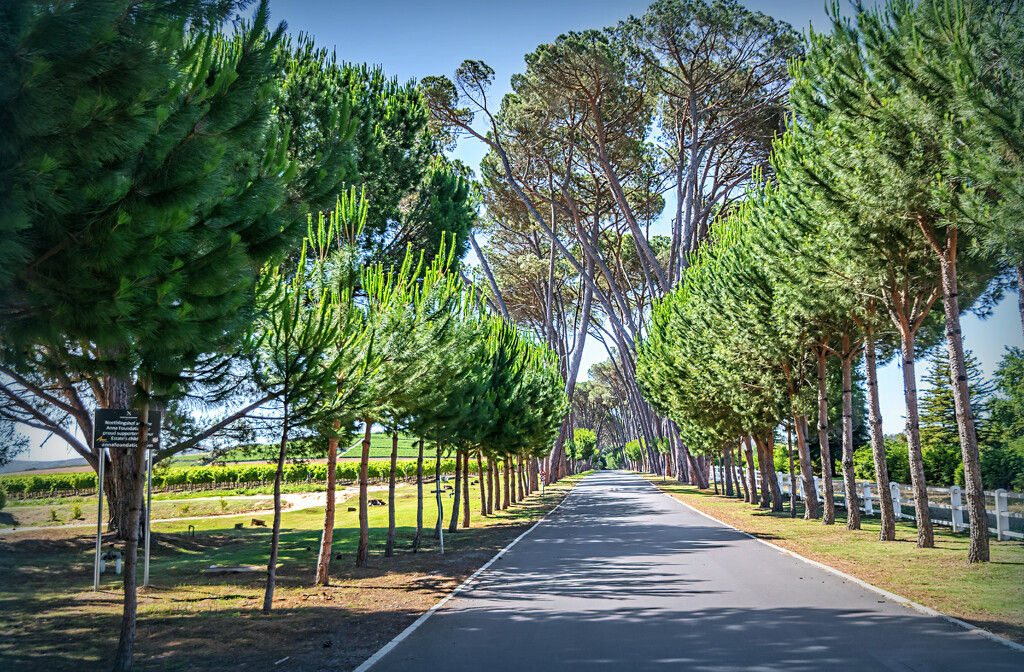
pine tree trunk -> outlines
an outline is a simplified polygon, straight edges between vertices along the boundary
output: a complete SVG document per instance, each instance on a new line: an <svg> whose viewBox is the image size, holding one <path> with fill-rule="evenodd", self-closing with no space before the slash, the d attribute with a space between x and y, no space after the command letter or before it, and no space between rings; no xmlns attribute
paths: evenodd
<svg viewBox="0 0 1024 672"><path fill-rule="evenodd" d="M509 459L506 457L503 461L503 476L504 480L503 487L503 494L504 496L502 509L507 510L511 504L510 470Z"/></svg>
<svg viewBox="0 0 1024 672"><path fill-rule="evenodd" d="M828 431L827 371L827 351L822 347L815 347L815 353L817 364L818 392L818 435L821 453L821 476L824 495L824 508L822 516L822 525L833 525L835 521L834 495L832 477L832 460L830 451Z"/></svg>
<svg viewBox="0 0 1024 672"><path fill-rule="evenodd" d="M909 466L914 493L918 538L917 547L930 548L934 547L934 538L928 503L928 497L924 472L919 430L918 398L916 385L914 344L915 334L901 328L901 350L903 358L903 374L906 409L906 432L908 443Z"/></svg>
<svg viewBox="0 0 1024 672"><path fill-rule="evenodd" d="M469 450L463 452L463 528L470 528L470 485Z"/></svg>
<svg viewBox="0 0 1024 672"><path fill-rule="evenodd" d="M769 433L767 440L763 441L759 438L755 436L755 442L762 456L762 478L767 480L767 489L769 490L771 502L771 510L774 512L782 512L784 508L781 489L775 469L774 454L774 437Z"/></svg>
<svg viewBox="0 0 1024 672"><path fill-rule="evenodd" d="M714 486L714 491L716 495L721 494L719 490L719 477L718 470L713 468L712 471L712 478Z"/></svg>
<svg viewBox="0 0 1024 672"><path fill-rule="evenodd" d="M988 562L990 558L988 523L981 471L980 456L970 395L959 313L958 286L956 264L956 233L954 229L947 236L946 254L940 256L947 347L956 415L964 469L965 491L970 522L970 545L968 553L968 563Z"/></svg>
<svg viewBox="0 0 1024 672"><path fill-rule="evenodd" d="M119 451L112 451L107 454L103 482L105 498L107 502L108 520L106 532L117 532L116 538L123 541L121 530L127 530L128 511L130 500L118 495L119 491L128 492L128 486L123 484L130 483L130 478L125 478L126 474L130 475L131 471L123 453Z"/></svg>
<svg viewBox="0 0 1024 672"><path fill-rule="evenodd" d="M424 450L424 440L421 438L418 443L417 474L417 520L416 531L412 546L415 553L420 546L422 541L423 519L423 472Z"/></svg>
<svg viewBox="0 0 1024 672"><path fill-rule="evenodd" d="M460 509L462 485L462 456L460 451L455 450L455 480L453 492L452 509L448 530L451 534L457 532L458 526L458 522L461 511Z"/></svg>
<svg viewBox="0 0 1024 672"><path fill-rule="evenodd" d="M262 611L266 613L271 612L276 580L276 567L279 549L281 518L281 486L283 478L283 471L286 454L289 425L289 409L286 402L283 411L283 423L274 486L274 518L273 522L270 557L268 562L266 587Z"/></svg>
<svg viewBox="0 0 1024 672"><path fill-rule="evenodd" d="M128 517L126 521L127 537L125 543L123 575L124 594L122 618L114 667L116 672L127 672L132 668L137 625L137 577L139 532L143 503L145 472L144 468L146 447L149 441L148 429L149 405L144 403L140 413L139 435L137 447L131 451L134 455L131 490L126 497L129 502Z"/></svg>
<svg viewBox="0 0 1024 672"><path fill-rule="evenodd" d="M133 481L136 468L134 451L118 451L108 451L108 462L105 467L104 480L105 495L108 503L108 520L107 531L117 531L117 540L128 541L130 526L129 521L132 502ZM105 377L103 387L106 391L105 408L114 410L131 409L133 380L128 377Z"/></svg>
<svg viewBox="0 0 1024 672"><path fill-rule="evenodd" d="M521 502L524 498L524 489L523 466L522 455L516 455L516 462L518 494L518 500Z"/></svg>
<svg viewBox="0 0 1024 672"><path fill-rule="evenodd" d="M560 473L561 466L564 462L564 443L567 438L568 430L569 417L567 416L560 427L559 434L556 439L555 444L549 457L550 462L548 472L548 483L554 483L565 474Z"/></svg>
<svg viewBox="0 0 1024 672"><path fill-rule="evenodd" d="M494 496L494 506L499 511L503 510L502 502L501 479L501 474L502 466L497 460L495 463L493 478Z"/></svg>
<svg viewBox="0 0 1024 672"><path fill-rule="evenodd" d="M742 448L739 441L736 442L735 453L734 466L736 474L736 479L737 487L741 494L741 496L746 503L751 503L750 494L745 480L743 474L743 457Z"/></svg>
<svg viewBox="0 0 1024 672"><path fill-rule="evenodd" d="M755 468L750 437L749 435L744 438L744 450L746 458L748 475L749 480L747 489L749 496L749 501L752 505L757 503L757 486Z"/></svg>
<svg viewBox="0 0 1024 672"><path fill-rule="evenodd" d="M356 559L356 567L364 567L368 560L368 466L370 449L372 422L371 418L365 418L365 431L363 440L359 475L359 522L360 528Z"/></svg>
<svg viewBox="0 0 1024 672"><path fill-rule="evenodd" d="M708 475L702 468L696 457L691 454L684 443L681 447L690 466L689 470L694 484L700 489L708 489L710 486Z"/></svg>
<svg viewBox="0 0 1024 672"><path fill-rule="evenodd" d="M722 455L722 469L724 470L725 484L725 493L727 497L734 497L732 471L730 461L730 449L727 443L723 448Z"/></svg>
<svg viewBox="0 0 1024 672"><path fill-rule="evenodd" d="M486 508L485 515L493 515L494 493L494 463L493 458L489 456L487 459L487 476L486 480L487 494Z"/></svg>
<svg viewBox="0 0 1024 672"><path fill-rule="evenodd" d="M730 441L729 453L730 451L730 464L732 469L732 473L736 486L737 498L743 499L744 501L748 501L748 498L742 473L742 453L738 441L735 447L735 453Z"/></svg>
<svg viewBox="0 0 1024 672"><path fill-rule="evenodd" d="M485 475L482 458L482 451L478 451L476 456L479 476L478 480L480 489L481 507L481 516L483 517L487 516L488 512L486 492Z"/></svg>
<svg viewBox="0 0 1024 672"><path fill-rule="evenodd" d="M842 464L845 495L847 507L847 523L846 527L849 531L861 529L859 502L854 468L852 378L852 362L855 352L851 347L849 334L843 336L843 351L844 355L841 359L842 377L842 430L843 434L842 443Z"/></svg>
<svg viewBox="0 0 1024 672"><path fill-rule="evenodd" d="M105 493L108 499L108 531L116 531L118 540L127 541L130 534L130 523L132 499L132 491L135 468L135 454L131 451L109 451L109 458L108 465L112 468L105 472L104 479Z"/></svg>
<svg viewBox="0 0 1024 672"><path fill-rule="evenodd" d="M385 557L391 557L394 552L396 521L395 494L396 490L396 476L398 449L398 435L396 431L392 435L392 448L390 464L389 487L389 498L388 502L389 510L389 523L385 551Z"/></svg>
<svg viewBox="0 0 1024 672"><path fill-rule="evenodd" d="M883 436L877 376L877 362L875 341L873 333L869 331L865 345L865 358L866 380L868 395L868 412L870 436L875 470L876 486L878 491L881 525L879 541L895 541L895 514L890 492L890 483L886 460L886 449Z"/></svg>
<svg viewBox="0 0 1024 672"><path fill-rule="evenodd" d="M329 574L333 540L333 534L336 506L335 496L336 488L336 474L337 456L339 440L334 437L328 439L327 485L326 489L325 518L318 558L315 582L316 585L323 586L329 585ZM334 423L335 430L340 427L340 423Z"/></svg>
<svg viewBox="0 0 1024 672"><path fill-rule="evenodd" d="M443 491L441 477L441 471L442 449L439 442L436 449L435 472L436 487L435 488L437 512L437 517L434 530L434 539L441 539L442 523L442 501Z"/></svg>
<svg viewBox="0 0 1024 672"><path fill-rule="evenodd" d="M807 438L805 433L806 421L805 416L799 415L794 419L797 432L798 451L805 496L805 520L816 519L819 513L816 488L814 484L813 469Z"/></svg>
<svg viewBox="0 0 1024 672"><path fill-rule="evenodd" d="M793 426L787 422L787 443L789 467L789 482L790 518L796 518L796 497L795 476L794 459L792 445L792 432Z"/></svg>
<svg viewBox="0 0 1024 672"><path fill-rule="evenodd" d="M536 457L530 460L530 485L531 491L535 492L540 489L539 480L539 461Z"/></svg>

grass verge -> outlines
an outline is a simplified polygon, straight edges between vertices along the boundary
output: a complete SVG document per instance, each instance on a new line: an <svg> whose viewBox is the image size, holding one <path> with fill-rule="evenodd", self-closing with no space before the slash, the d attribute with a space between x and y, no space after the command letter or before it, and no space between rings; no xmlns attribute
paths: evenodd
<svg viewBox="0 0 1024 672"><path fill-rule="evenodd" d="M432 533L437 510L433 499L425 492L423 545L417 554L410 551L416 520L415 488L403 488L397 493L397 553L391 558L382 557L387 523L387 507L370 508L371 556L368 568L353 567L359 528L353 500L339 506L334 537L331 586L312 586L324 512L320 507L284 513L274 609L270 615L261 613L270 530L248 525L251 516L153 524L152 587L140 590L135 670L344 670L354 668L562 500L581 476L566 479L505 512L481 519L477 485L471 491L472 527L445 536L445 555L440 555ZM104 574L100 592L92 592L93 534L80 529L43 529L0 540L0 669L82 671L110 669L119 626L122 597L120 577ZM251 565L262 570L250 575L208 575L201 572L212 565ZM186 532L189 522L197 526L194 538ZM450 515L452 502L445 494L444 509ZM371 499L386 499L386 493L371 493Z"/></svg>
<svg viewBox="0 0 1024 672"><path fill-rule="evenodd" d="M661 477L643 475L658 488L702 512L754 536L951 616L967 621L1001 636L1024 644L1024 543L991 541L991 562L971 565L966 562L969 537L940 527L935 527L935 549L921 549L916 546L916 526L906 522L897 523L896 541L885 543L878 541L880 522L877 517L862 519L862 530L845 530L845 511L837 509L835 526L823 526L819 520L803 521L803 507L798 504L796 520L791 518L788 510L778 513L762 510L735 498L730 498L691 486L662 481Z"/></svg>

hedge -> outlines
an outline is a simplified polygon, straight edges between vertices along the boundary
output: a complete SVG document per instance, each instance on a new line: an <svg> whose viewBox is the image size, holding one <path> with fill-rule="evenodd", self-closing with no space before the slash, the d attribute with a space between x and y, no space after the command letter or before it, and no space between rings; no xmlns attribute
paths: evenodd
<svg viewBox="0 0 1024 672"><path fill-rule="evenodd" d="M153 484L155 489L189 490L238 487L268 484L275 480L276 464L252 464L246 465L180 467L154 473ZM78 494L96 490L96 472L74 472L0 477L0 487L10 493L24 496L43 494ZM327 464L285 464L283 475L285 483L315 482L324 483L327 479ZM344 481L355 481L358 476L358 462L343 462L336 466L336 479ZM369 462L368 477L372 479L384 479L390 476L390 462ZM416 472L416 461L401 461L396 463L396 477L405 478L414 476ZM455 471L455 460L442 460L442 473L449 474ZM434 462L424 460L424 471L427 478L434 473Z"/></svg>

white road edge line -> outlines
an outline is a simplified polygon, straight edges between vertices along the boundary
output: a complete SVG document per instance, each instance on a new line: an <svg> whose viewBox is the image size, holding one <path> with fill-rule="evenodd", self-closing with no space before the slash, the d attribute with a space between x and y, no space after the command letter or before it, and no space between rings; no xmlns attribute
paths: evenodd
<svg viewBox="0 0 1024 672"><path fill-rule="evenodd" d="M468 588L475 580L481 574L526 536L542 523L553 513L565 503L575 490L576 484L560 502L532 526L517 537L465 580L451 592L423 614L414 622L354 670L354 672L364 672L368 670L423 624L438 610L454 597Z"/></svg>
<svg viewBox="0 0 1024 672"><path fill-rule="evenodd" d="M962 628L971 633L976 634L1020 652L1024 653L1024 646L959 619L949 616L899 595L892 593L844 572L813 560L759 538L703 512L662 490L652 483L647 481L653 487L670 499L700 515L719 524L734 530L758 542L799 560L847 580L905 606L930 616L937 617Z"/></svg>

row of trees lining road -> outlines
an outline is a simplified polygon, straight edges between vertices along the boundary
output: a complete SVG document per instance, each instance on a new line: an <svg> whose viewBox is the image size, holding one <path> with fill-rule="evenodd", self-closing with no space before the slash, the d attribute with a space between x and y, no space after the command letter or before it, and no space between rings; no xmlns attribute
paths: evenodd
<svg viewBox="0 0 1024 672"><path fill-rule="evenodd" d="M879 492L889 491L875 367L880 353L899 350L905 383L907 448L917 513L918 546L934 546L922 457L915 366L919 350L945 340L971 527L970 562L988 561L989 546L976 427L960 327L960 312L974 305L983 310L1000 290L999 279L1018 273L1024 254L1024 231L1021 224L1022 93L1020 52L1024 13L1018 3L934 2L911 3L892 0L883 10L859 11L852 22L833 16L832 34L810 34L805 58L793 64L792 117L772 153L775 183L748 190L744 201L714 223L711 240L693 255L682 286L655 304L649 331L640 349L638 376L648 397L679 424L686 442L712 448L750 436L760 449L779 423L789 421L795 434L805 491L813 492L808 417L817 417L825 487L823 523L834 521L828 441L827 363L835 358L842 370L842 467L849 529L859 528L853 466L851 377L854 362L864 355L871 441ZM761 450L763 507L769 491L774 509L781 509L770 461ZM883 496L881 539L894 539L894 511ZM806 518L819 515L814 497L807 502Z"/></svg>
<svg viewBox="0 0 1024 672"><path fill-rule="evenodd" d="M781 129L788 82L787 61L801 53L799 36L787 25L730 0L713 3L665 0L653 4L646 14L609 29L564 34L526 55L526 71L512 78L512 92L498 105L487 97L495 73L480 61L465 61L453 78L427 77L421 83L435 125L449 134L470 136L489 148L481 169L487 246L477 246L491 299L505 314L528 326L558 353L568 397L573 398L583 350L588 338L601 342L615 361L630 421L651 451L661 437L669 439L676 463L691 464L694 458L669 418L654 411L641 393L635 377L636 343L647 328L652 302L681 281L691 252L708 237L712 220L741 196L757 167L756 181L765 179L772 136ZM554 479L567 472L565 442L571 440L575 422L567 419L556 444L550 471ZM677 195L671 236L651 236L651 226L664 210L666 191ZM698 481L706 485L701 470L692 469Z"/></svg>
<svg viewBox="0 0 1024 672"><path fill-rule="evenodd" d="M272 28L266 0L244 21L236 17L240 4L218 0L104 0L48 6L24 0L3 5L0 123L5 128L0 172L0 431L15 423L60 436L96 468L101 454L91 443L92 431L92 408L164 409L176 436L159 451L158 459L186 450L248 418L281 436L275 481L275 514L264 609L271 609L281 520L280 489L289 435L321 433L330 439L329 491L318 581L328 581L337 442L361 421L366 427L360 471L360 541L356 564L367 562L367 467L371 426L414 429L437 445L437 472L444 452L454 450L457 464L467 465L471 452L504 463L506 507L516 465L520 497L536 485L536 460L548 449L566 413L565 384L549 348L484 310L480 293L457 268L476 217L464 168L445 159L418 89L387 79L379 70L341 64L307 37L287 38L283 24ZM107 456L110 524L125 544L124 612L114 669L131 669L136 625L136 574L148 425L141 422L137 449ZM196 428L187 411L229 409L207 426ZM391 524L387 553L394 545L394 467L392 471ZM532 465L534 480L524 479L524 460ZM500 492L496 471L491 492Z"/></svg>
<svg viewBox="0 0 1024 672"><path fill-rule="evenodd" d="M378 422L393 431L389 486L389 526L385 555L393 555L395 540L395 498L398 430L413 431L437 445L436 473L440 476L442 454L448 445L455 449L455 499L451 530L456 528L463 463L471 452L486 452L491 463L499 454L507 465L511 457L547 449L565 410L561 392L563 384L547 348L524 338L500 317L488 317L474 287L464 285L455 271L455 245L446 245L427 267L422 253L408 252L401 266L390 269L383 264L359 265L356 248L369 208L353 193L341 199L334 213L310 228L297 261L265 270L258 286L258 311L248 351L256 353L256 386L274 390L282 418L274 497L275 511L264 611L271 611L280 527L280 490L290 430L296 427L314 428L329 435L327 503L316 577L317 584L328 584L334 525L337 440L341 430L359 421L365 426L359 474L359 541L355 565L364 567L369 555L368 478L371 429ZM417 464L418 494L422 501L422 451Z"/></svg>

